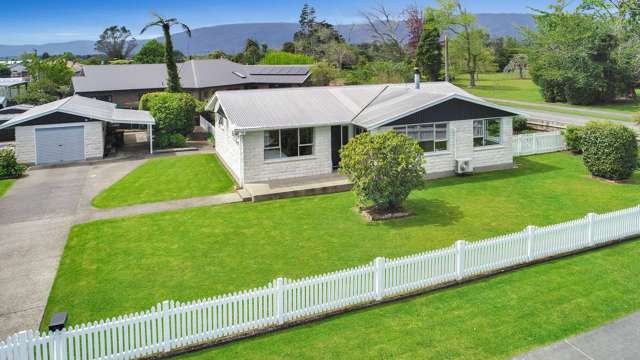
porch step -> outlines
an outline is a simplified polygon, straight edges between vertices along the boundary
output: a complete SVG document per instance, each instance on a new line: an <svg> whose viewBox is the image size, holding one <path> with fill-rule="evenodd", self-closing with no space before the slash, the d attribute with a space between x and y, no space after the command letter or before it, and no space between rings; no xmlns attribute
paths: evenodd
<svg viewBox="0 0 640 360"><path fill-rule="evenodd" d="M262 183L255 183L245 184L244 191L249 194L251 201L255 202L295 197L325 194L348 191L352 188L352 184L344 177L333 174L328 176L308 177L274 181Z"/></svg>

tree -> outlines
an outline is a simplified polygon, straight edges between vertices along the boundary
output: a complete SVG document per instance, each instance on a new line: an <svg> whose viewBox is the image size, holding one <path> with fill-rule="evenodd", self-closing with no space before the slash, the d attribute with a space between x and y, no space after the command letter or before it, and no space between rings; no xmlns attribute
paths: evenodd
<svg viewBox="0 0 640 360"><path fill-rule="evenodd" d="M380 44L389 57L388 59L394 61L402 61L405 57L405 43L406 37L401 30L402 21L381 3L366 11L360 13L365 20L369 27L375 43Z"/></svg>
<svg viewBox="0 0 640 360"><path fill-rule="evenodd" d="M375 210L391 212L401 209L402 205L412 190L420 187L426 174L424 166L425 161L423 151L416 141L404 135L391 131L380 134L363 133L351 139L340 151L341 160L340 165L340 172L347 175L349 179L353 184L353 189L358 198L358 204L361 209L372 203Z"/></svg>
<svg viewBox="0 0 640 360"><path fill-rule="evenodd" d="M294 53L296 52L295 43L290 41L288 41L284 43L283 42L282 49L283 52Z"/></svg>
<svg viewBox="0 0 640 360"><path fill-rule="evenodd" d="M145 94L141 99L139 105L139 109L150 111L156 122L156 126L159 133L188 135L192 132L194 125L194 119L197 113L198 102L191 94L187 93L154 92Z"/></svg>
<svg viewBox="0 0 640 360"><path fill-rule="evenodd" d="M450 50L450 58L457 63L459 68L463 71L469 74L469 87L475 87L476 83L476 76L480 65L485 63L492 57L490 51L486 46L487 35L485 31L477 28L475 16L469 13L467 9L463 7L459 0L437 0L438 4L438 8L431 8L429 7L425 10L438 22L440 30L448 30L457 36L452 40Z"/></svg>
<svg viewBox="0 0 640 360"><path fill-rule="evenodd" d="M495 62L497 66L499 71L504 71L505 67L509 64L514 55L524 52L520 47L520 45L516 39L510 36L505 36L494 39L490 39L488 46L492 49L495 57Z"/></svg>
<svg viewBox="0 0 640 360"><path fill-rule="evenodd" d="M551 11L538 11L534 18L536 22L536 30L526 30L524 33L528 51L529 69L532 79L540 88L544 99L549 102L568 102L574 104L588 104L613 101L619 96L629 94L638 78L635 71L632 59L637 56L621 46L621 40L610 22L605 21L592 14L587 14L576 11L567 12L562 2L555 6L551 7Z"/></svg>
<svg viewBox="0 0 640 360"><path fill-rule="evenodd" d="M170 30L172 26L180 26L184 30L188 37L191 37L191 31L189 27L175 18L165 18L155 13L152 13L152 17L156 20L144 26L140 33L142 34L151 27L159 27L162 29L164 37L165 53L165 62L167 69L168 78L167 85L167 92L181 92L182 88L180 83L180 79L176 63L174 50Z"/></svg>
<svg viewBox="0 0 640 360"><path fill-rule="evenodd" d="M295 52L301 52L309 56L313 56L317 59L322 59L324 54L322 51L323 45L333 42L344 42L344 40L338 31L330 24L325 21L317 21L314 8L306 3L301 12L299 22L299 30L294 35Z"/></svg>
<svg viewBox="0 0 640 360"><path fill-rule="evenodd" d="M23 93L24 97L23 100L27 103L40 105L42 103L51 101L71 94L71 79L75 72L68 67L65 60L61 58L50 58L43 60L38 57L34 54L29 54L22 57L23 63L31 77L31 81L27 92Z"/></svg>
<svg viewBox="0 0 640 360"><path fill-rule="evenodd" d="M504 67L503 72L518 72L520 79L524 79L525 75L525 71L527 71L528 67L528 56L525 54L514 54L511 58L508 64Z"/></svg>
<svg viewBox="0 0 640 360"><path fill-rule="evenodd" d="M345 66L349 67L355 64L357 60L356 56L350 45L344 42L332 41L322 46L322 51L324 55L324 59L330 63L334 65L339 69L345 68Z"/></svg>
<svg viewBox="0 0 640 360"><path fill-rule="evenodd" d="M106 55L107 59L127 59L137 45L135 39L131 39L131 33L125 26L119 27L114 25L105 29L95 44L95 50Z"/></svg>
<svg viewBox="0 0 640 360"><path fill-rule="evenodd" d="M0 64L0 77L10 77L11 75L11 71L8 66L7 66L4 64Z"/></svg>
<svg viewBox="0 0 640 360"><path fill-rule="evenodd" d="M404 22L408 32L408 36L407 47L409 52L411 56L415 55L422 37L423 29L424 31L425 20L423 11L419 9L417 5L413 4L406 8L404 12L405 16Z"/></svg>
<svg viewBox="0 0 640 360"><path fill-rule="evenodd" d="M134 62L141 64L155 64L164 62L165 52L164 46L161 43L154 39L152 39L145 43L142 47L138 52L133 58Z"/></svg>
<svg viewBox="0 0 640 360"><path fill-rule="evenodd" d="M437 81L439 77L443 62L442 53L442 46L440 43L440 32L436 20L430 12L425 19L424 26L416 52L416 65L424 75L428 77L429 81Z"/></svg>
<svg viewBox="0 0 640 360"><path fill-rule="evenodd" d="M324 61L321 61L312 66L311 71L310 80L311 84L318 86L325 86L330 84L338 75L338 70L332 65Z"/></svg>
<svg viewBox="0 0 640 360"><path fill-rule="evenodd" d="M259 43L254 39L250 38L246 40L246 41L243 53L244 62L250 65L254 65L258 63L262 59L263 55Z"/></svg>
<svg viewBox="0 0 640 360"><path fill-rule="evenodd" d="M207 56L210 59L218 59L227 58L230 56L224 52L220 50L214 50L216 51L209 52Z"/></svg>

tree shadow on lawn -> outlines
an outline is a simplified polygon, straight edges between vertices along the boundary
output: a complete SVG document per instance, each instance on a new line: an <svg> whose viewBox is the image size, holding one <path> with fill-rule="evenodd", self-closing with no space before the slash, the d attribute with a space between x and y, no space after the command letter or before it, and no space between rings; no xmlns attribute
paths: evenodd
<svg viewBox="0 0 640 360"><path fill-rule="evenodd" d="M472 183L476 183L492 181L497 181L521 177L546 173L561 170L561 168L553 165L536 161L535 158L519 157L514 159L514 163L516 164L516 168L503 170L478 173L468 176L456 176L432 180L428 180L425 185L424 190L446 186L452 186Z"/></svg>
<svg viewBox="0 0 640 360"><path fill-rule="evenodd" d="M407 199L405 206L415 215L408 218L392 220L381 221L380 225L399 229L413 227L422 227L426 225L446 226L454 224L463 218L464 215L459 206L450 204L449 202L440 199L414 198Z"/></svg>

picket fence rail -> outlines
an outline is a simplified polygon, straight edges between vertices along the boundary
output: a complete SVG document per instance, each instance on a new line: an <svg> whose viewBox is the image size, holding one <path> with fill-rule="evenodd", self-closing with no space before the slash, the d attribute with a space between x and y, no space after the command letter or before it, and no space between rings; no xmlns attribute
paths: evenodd
<svg viewBox="0 0 640 360"><path fill-rule="evenodd" d="M166 353L178 349L256 330L263 329L353 306L376 301L432 286L466 278L557 255L640 234L640 206L598 215L591 213L580 219L543 227L529 226L523 231L475 242L458 241L450 247L393 259L377 258L368 264L344 270L296 280L278 278L266 286L211 298L183 303L166 300L146 311L68 328L56 332L40 333L32 331L24 331L9 337L0 344L0 360L21 360L130 359Z"/></svg>
<svg viewBox="0 0 640 360"><path fill-rule="evenodd" d="M555 131L551 132L543 132L527 134L513 135L513 155L517 156L537 154L560 151L566 150L566 147L563 135L561 131Z"/></svg>

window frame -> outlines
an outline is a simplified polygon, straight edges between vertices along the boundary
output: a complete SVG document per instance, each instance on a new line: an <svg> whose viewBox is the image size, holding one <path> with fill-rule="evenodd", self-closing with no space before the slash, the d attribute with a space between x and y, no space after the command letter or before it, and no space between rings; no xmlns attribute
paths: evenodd
<svg viewBox="0 0 640 360"><path fill-rule="evenodd" d="M484 119L474 119L472 125L472 140L474 148L480 148L490 146L499 146L503 145L503 123L502 118L486 118ZM496 143L486 144L487 139L486 135L488 132L488 121L498 121L499 125L500 125L499 129L498 142ZM475 126L476 122L482 122L482 135L476 136L475 131ZM482 139L482 145L476 145L476 139Z"/></svg>
<svg viewBox="0 0 640 360"><path fill-rule="evenodd" d="M275 129L263 131L263 158L265 161L269 161L287 159L294 159L304 157L313 156L315 151L314 152L315 142L315 127L303 127L304 128ZM292 129L296 130L297 155L291 156L283 156L282 141L282 130L292 130ZM264 142L265 137L267 132L278 131L278 146L266 146L266 142ZM311 129L311 143L300 143L300 129ZM272 158L266 158L265 155L267 150L279 150L279 156ZM301 147L311 147L311 154L301 155Z"/></svg>
<svg viewBox="0 0 640 360"><path fill-rule="evenodd" d="M426 141L422 141L414 138L408 135L410 126L413 127L427 126L432 125L432 133L433 137L431 141L433 142L433 151L424 151L425 154L445 153L450 151L449 147L450 137L450 122L446 121L444 122L435 122L421 123L401 125L393 126L392 129L398 133L401 128L404 128L404 135L405 135L417 141L419 144ZM442 125L443 123L446 127L445 128L445 140L437 140L436 133L437 125ZM446 145L445 149L441 150L437 149L436 143L445 143ZM426 132L429 130L414 130L420 132Z"/></svg>

